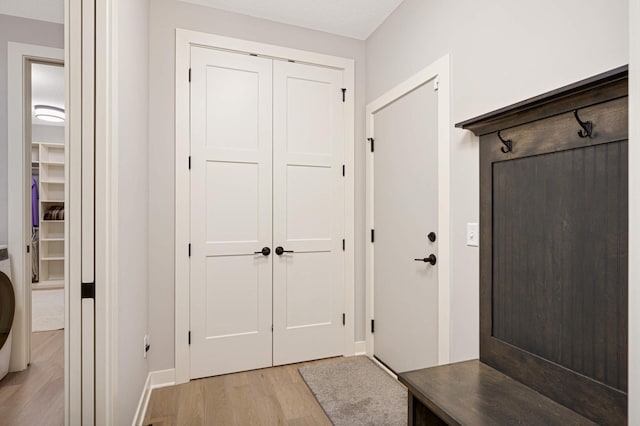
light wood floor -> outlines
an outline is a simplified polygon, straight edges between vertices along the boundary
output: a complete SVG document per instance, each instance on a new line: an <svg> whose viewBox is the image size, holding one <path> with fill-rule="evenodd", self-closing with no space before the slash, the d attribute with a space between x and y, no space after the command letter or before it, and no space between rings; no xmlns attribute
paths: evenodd
<svg viewBox="0 0 640 426"><path fill-rule="evenodd" d="M64 330L58 330L49 332L38 332L32 334L32 363L26 370L15 373L10 373L0 381L0 425L53 425L64 425Z"/></svg>
<svg viewBox="0 0 640 426"><path fill-rule="evenodd" d="M332 362L337 359L329 359L207 378L196 380L180 385L157 389L152 392L145 418L144 424L157 426L202 425L331 425L331 423L298 372L298 368L307 365Z"/></svg>

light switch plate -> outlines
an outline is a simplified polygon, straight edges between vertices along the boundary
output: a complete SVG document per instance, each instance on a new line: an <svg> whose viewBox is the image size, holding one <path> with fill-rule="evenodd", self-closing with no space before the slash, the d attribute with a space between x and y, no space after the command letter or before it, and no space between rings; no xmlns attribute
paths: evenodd
<svg viewBox="0 0 640 426"><path fill-rule="evenodd" d="M467 245L470 246L475 246L475 247L479 246L479 228L478 223L467 223Z"/></svg>

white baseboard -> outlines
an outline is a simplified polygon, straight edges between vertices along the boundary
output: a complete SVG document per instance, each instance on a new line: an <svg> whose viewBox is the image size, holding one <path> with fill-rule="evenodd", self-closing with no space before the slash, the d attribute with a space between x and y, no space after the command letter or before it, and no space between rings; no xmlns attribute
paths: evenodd
<svg viewBox="0 0 640 426"><path fill-rule="evenodd" d="M366 355L366 341L356 341L354 345L355 347L355 354L356 356L361 355Z"/></svg>
<svg viewBox="0 0 640 426"><path fill-rule="evenodd" d="M151 394L153 389L175 385L175 369L166 369L157 371L149 372L142 393L132 424L134 426L142 426L146 413Z"/></svg>

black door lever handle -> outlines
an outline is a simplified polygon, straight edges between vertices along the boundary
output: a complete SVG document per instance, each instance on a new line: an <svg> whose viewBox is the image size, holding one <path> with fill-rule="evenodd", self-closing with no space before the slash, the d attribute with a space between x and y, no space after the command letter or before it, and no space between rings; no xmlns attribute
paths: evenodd
<svg viewBox="0 0 640 426"><path fill-rule="evenodd" d="M261 254L265 256L269 256L271 252L271 249L268 247L264 247L261 251L257 251L253 253L256 254Z"/></svg>
<svg viewBox="0 0 640 426"><path fill-rule="evenodd" d="M417 258L413 260L418 261L429 263L432 265L435 265L437 260L435 255L434 254L430 254L428 257L424 258Z"/></svg>
<svg viewBox="0 0 640 426"><path fill-rule="evenodd" d="M277 255L281 255L284 253L294 253L294 251L292 250L284 250L284 248L280 246L278 246L277 248L276 246L275 252Z"/></svg>

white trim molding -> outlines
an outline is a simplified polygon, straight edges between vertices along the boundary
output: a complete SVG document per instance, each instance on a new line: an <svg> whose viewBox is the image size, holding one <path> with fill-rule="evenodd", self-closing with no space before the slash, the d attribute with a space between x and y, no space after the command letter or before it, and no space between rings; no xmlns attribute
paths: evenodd
<svg viewBox="0 0 640 426"><path fill-rule="evenodd" d="M628 401L640 401L640 311L638 307L640 303L640 170L634 167L629 167L629 268L628 321L629 327L628 334L628 360L629 372ZM640 112L640 1L629 1L630 62L629 67L629 117L637 117ZM640 161L640 123L632 118L629 122L629 164L633 165ZM640 404L634 403L628 403L628 425L640 425Z"/></svg>
<svg viewBox="0 0 640 426"><path fill-rule="evenodd" d="M29 106L24 105L24 96L30 92L30 82L24 81L27 61L39 61L63 63L65 50L35 45L9 42L8 47L8 158L8 250L12 265L11 279L15 289L16 311L13 329L13 340L10 367L10 371L24 370L30 362L31 342L31 262L26 261L25 249L31 239L31 227L24 218L31 215L30 181L31 169L26 167L27 157L31 153L30 138L31 133L24 118Z"/></svg>
<svg viewBox="0 0 640 426"><path fill-rule="evenodd" d="M439 244L438 257L438 364L442 365L450 362L450 261L451 254L450 241L450 132L451 125L450 112L450 58L446 55L370 103L366 106L366 122L367 138L374 138L374 114L391 103L429 81L433 81L438 91L438 229L438 240ZM374 316L374 244L366 243L366 324L370 324ZM366 229L374 229L374 165L373 154L367 153L366 169ZM366 327L366 354L372 357L374 353L374 335L371 331L370 327Z"/></svg>
<svg viewBox="0 0 640 426"><path fill-rule="evenodd" d="M354 99L355 77L355 64L354 60L272 45L192 31L176 29L176 38L175 89L176 93L175 116L175 257L175 359L176 383L184 383L190 380L190 354L188 342L190 302L189 298L190 278L189 261L186 249L189 243L190 200L189 171L186 167L190 150L190 94L188 76L190 65L190 50L193 45L242 53L249 53L271 58L293 60L297 62L344 70L344 82L347 93L345 105L345 162L346 166L345 201L345 291L344 298L346 318L343 355L353 355L355 351L355 177L354 169L355 159L355 103Z"/></svg>
<svg viewBox="0 0 640 426"><path fill-rule="evenodd" d="M118 154L118 61L118 36L117 32L118 0L95 0L95 100L95 231L95 278L96 282L95 323L95 412L96 424L115 424L118 418L117 403L119 356L118 358L118 288L117 284L118 270L118 177L119 173Z"/></svg>
<svg viewBox="0 0 640 426"><path fill-rule="evenodd" d="M152 391L156 389L175 385L175 369L167 369L165 370L153 371L148 374L132 424L132 426L142 426L145 418Z"/></svg>

